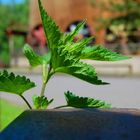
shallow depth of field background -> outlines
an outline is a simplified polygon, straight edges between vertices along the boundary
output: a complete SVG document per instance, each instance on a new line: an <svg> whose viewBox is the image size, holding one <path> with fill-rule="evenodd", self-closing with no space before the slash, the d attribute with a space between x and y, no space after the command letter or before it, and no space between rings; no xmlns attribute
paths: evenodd
<svg viewBox="0 0 140 140"><path fill-rule="evenodd" d="M92 43L95 44L101 44L111 50L131 57L131 59L126 61L109 63L104 62L86 61L93 65L97 70L101 79L112 84L103 86L98 86L92 85L67 75L61 74L57 74L50 80L46 89L46 95L49 99L54 98L54 103L49 107L52 108L56 106L65 104L64 95L65 91L69 90L80 96L85 96L103 100L112 104L112 107L123 108L136 108L140 109L140 89L139 91L140 83L140 9L139 11L140 4L140 0L121 0L117 3L113 2L109 4L109 0L100 0L100 3L96 0L81 0L81 4L78 0L71 0L70 4L66 3L61 3L62 0L53 0L54 5L51 5L51 0L45 0L48 1L48 5L46 6L52 15L58 22L63 31L67 32L72 31L80 20L76 14L69 15L71 10L72 10L78 13L79 7L85 12L79 14L79 17L83 14L87 12L87 24L77 37L83 38L89 36L96 36ZM32 105L32 95L36 94L39 95L41 87L41 76L40 67L36 69L32 69L23 55L22 50L24 44L27 43L31 44L33 48L37 53L41 54L48 51L47 48L47 44L42 31L42 26L40 26L40 19L36 18L37 15L30 9L34 8L32 4L35 6L34 0L0 0L0 72L4 69L15 72L17 74L25 75L36 83L37 87L23 94ZM0 131L1 131L22 112L28 108L20 98L12 94L0 92ZM60 8L65 11L65 15L61 15L61 11L59 17L55 11ZM72 20L68 24L68 17ZM62 25L67 23L67 27ZM34 23L31 19L35 20ZM87 2L89 6L86 6Z"/></svg>

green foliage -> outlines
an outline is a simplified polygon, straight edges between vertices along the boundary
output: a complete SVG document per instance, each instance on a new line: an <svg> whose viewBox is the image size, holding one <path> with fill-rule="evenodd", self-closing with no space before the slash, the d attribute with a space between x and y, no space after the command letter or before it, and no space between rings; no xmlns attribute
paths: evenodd
<svg viewBox="0 0 140 140"><path fill-rule="evenodd" d="M8 49L6 48L1 48L0 50L3 50L1 51L0 52L0 64L1 62L5 64L9 64L9 59L10 57L8 53Z"/></svg>
<svg viewBox="0 0 140 140"><path fill-rule="evenodd" d="M107 82L102 82L102 81L98 79L97 75L94 68L91 66L82 62L80 62L80 56L82 53L82 52L87 45L92 39L93 38L88 38L81 40L80 40L75 43L73 41L74 38L78 33L83 26L85 22L80 23L74 31L66 35L65 34L60 32L60 30L53 20L49 17L47 13L44 9L41 4L41 1L39 0L39 4L42 20L45 32L47 36L47 39L49 43L49 47L52 55L51 58L51 65L54 72L61 72L69 74L86 81L93 84L104 84Z"/></svg>
<svg viewBox="0 0 140 140"><path fill-rule="evenodd" d="M108 84L107 82L103 82L103 81L99 79L96 73L94 68L93 67L93 66L87 64L82 62L76 62L76 63L66 67L61 67L56 70L56 72L61 72L69 74L78 78L87 82L92 83L90 84L101 85Z"/></svg>
<svg viewBox="0 0 140 140"><path fill-rule="evenodd" d="M8 39L5 32L8 27L12 28L14 27L10 27L16 24L20 25L27 26L28 22L28 16L29 8L28 6L29 2L28 0L24 0L24 2L19 4L8 4L6 5L0 4L0 21L1 19L0 26L0 58L1 62L5 64L9 64L10 59ZM23 37L15 36L13 38L14 42L14 46L15 48L19 47L18 48L23 46L23 42L24 38ZM15 30L16 30L20 27L18 26L17 25Z"/></svg>
<svg viewBox="0 0 140 140"><path fill-rule="evenodd" d="M35 83L33 82L32 82L24 76L19 76L18 74L16 77L14 73L9 73L6 71L2 71L4 72L0 72L0 91L13 93L14 94L21 95L26 91L34 87L35 87Z"/></svg>
<svg viewBox="0 0 140 140"><path fill-rule="evenodd" d="M44 96L40 96L34 95L33 98L33 102L36 109L46 109L53 101L53 99L49 100Z"/></svg>
<svg viewBox="0 0 140 140"><path fill-rule="evenodd" d="M119 1L109 0L106 2L107 1L96 2L96 0L91 0L92 5L98 7L98 9L99 9L104 12L108 11L108 12L116 14L117 16L114 17L114 16L108 18L100 17L99 16L98 20L103 27L105 28L109 28L111 26L115 26L113 27L117 30L119 30L119 26L124 26L123 31L124 32L129 36L130 35L135 36L135 32L134 30L138 29L140 26L140 12L139 8L140 6L140 2L136 0L123 0ZM121 32L122 31L117 31L120 32L119 35L121 35ZM115 33L114 30L113 33Z"/></svg>
<svg viewBox="0 0 140 140"><path fill-rule="evenodd" d="M49 16L43 7L40 0L38 0L40 11L41 16L47 40L49 46L49 50L48 54L41 56L35 53L30 46L26 44L23 49L23 52L27 58L31 66L34 67L41 65L42 67L42 87L41 91L40 96L33 96L33 102L36 109L43 109L47 108L50 103L52 103L53 99L49 100L45 96L45 91L46 85L53 74L59 72L69 74L87 82L97 85L101 85L108 84L107 82L104 82L98 78L98 76L93 66L83 62L82 59L87 59L105 61L115 61L128 59L128 57L112 52L108 50L101 46L94 45L90 47L87 45L91 42L92 38L87 38L74 42L74 39L85 23L85 21L81 22L76 28L75 30L68 34L62 33L51 17ZM7 73L9 72L5 71L0 74L0 91L9 92L20 95L31 110L31 107L27 100L22 96L23 92L31 88L35 87L35 84L25 77L23 76L16 76L12 73ZM99 108L105 108L110 106L102 101L86 97L79 97L70 92L66 92L65 95L67 102L67 106L82 108L80 107L88 108L86 107Z"/></svg>
<svg viewBox="0 0 140 140"><path fill-rule="evenodd" d="M51 55L50 54L50 53L47 54L43 56L40 56L34 52L32 48L27 44L24 46L23 52L24 54L27 58L31 66L35 67L39 65L42 65L43 63L47 63L45 64L49 63Z"/></svg>
<svg viewBox="0 0 140 140"><path fill-rule="evenodd" d="M39 5L42 21L42 22L47 39L48 45L48 46L50 49L54 49L58 43L61 37L61 33L58 26L57 26L50 16L48 16L47 12L46 12L41 3L41 0L37 0L39 1Z"/></svg>
<svg viewBox="0 0 140 140"><path fill-rule="evenodd" d="M136 29L138 29L140 26L140 12L139 8L140 6L140 2L135 0L124 0L121 2L117 2L111 1L111 4L110 11L117 12L119 12L124 13L118 17L110 19L110 23L111 23L116 26L116 28L120 25L124 25L125 27L124 31L125 30L131 35L135 34L134 33L133 30Z"/></svg>
<svg viewBox="0 0 140 140"><path fill-rule="evenodd" d="M128 33L128 35L130 35L134 34L134 31L132 30L139 28L140 26L140 13L129 13L128 15L118 16L120 17L112 18L110 19L109 22L111 25L115 26L115 28L119 28L119 26L124 26L123 29L124 31L125 29Z"/></svg>
<svg viewBox="0 0 140 140"><path fill-rule="evenodd" d="M119 12L117 11L121 12L125 13L123 12L128 13L140 13L139 11L139 7L140 5L139 1L133 0L122 0L122 2L115 2L112 0L110 0L110 4L111 4L110 10L112 10L114 12Z"/></svg>
<svg viewBox="0 0 140 140"><path fill-rule="evenodd" d="M84 48L84 50L82 52L81 59L89 59L93 60L106 61L118 61L128 59L129 57L113 52L109 50L104 47L100 46L102 45L98 45L93 47L88 47Z"/></svg>
<svg viewBox="0 0 140 140"><path fill-rule="evenodd" d="M74 39L74 38L84 26L85 25L85 21L82 21L84 22L80 22L77 26L76 29L69 33L70 34L65 35L65 43L68 42L75 40Z"/></svg>
<svg viewBox="0 0 140 140"><path fill-rule="evenodd" d="M81 97L77 96L71 92L67 91L66 93L65 91L65 97L67 102L67 106L79 108L110 108L110 104L106 104L104 101L96 100L92 98L86 97Z"/></svg>

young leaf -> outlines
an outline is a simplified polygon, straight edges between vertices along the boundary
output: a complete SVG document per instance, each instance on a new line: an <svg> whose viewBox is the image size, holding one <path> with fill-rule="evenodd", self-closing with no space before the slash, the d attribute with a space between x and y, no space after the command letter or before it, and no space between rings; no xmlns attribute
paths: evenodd
<svg viewBox="0 0 140 140"><path fill-rule="evenodd" d="M43 96L38 96L34 95L33 98L33 102L36 109L46 109L53 101L53 99L49 100L48 101L47 97Z"/></svg>
<svg viewBox="0 0 140 140"><path fill-rule="evenodd" d="M75 42L69 43L67 43L67 44L63 50L63 51L67 50L69 54L70 53L72 53L70 54L76 56L74 57L79 57L80 56L82 51L85 47L86 46L92 41L93 37L88 37L90 38L85 38L74 43Z"/></svg>
<svg viewBox="0 0 140 140"><path fill-rule="evenodd" d="M74 63L76 59L76 61L79 60L80 60L80 56L82 51L86 45L90 42L92 38L86 38L82 40L79 40L81 41L75 43L71 42L72 43L68 42L66 46L61 45L63 46L59 46L59 47L56 52L52 54L55 54L53 55L51 61L52 59L52 65L54 70L59 67L65 66L69 66Z"/></svg>
<svg viewBox="0 0 140 140"><path fill-rule="evenodd" d="M43 56L40 56L34 52L32 48L27 44L26 44L23 49L23 52L24 54L27 58L29 62L32 67L37 67L35 66L42 65L43 63L47 63L46 64L50 61L51 57L51 54L49 53Z"/></svg>
<svg viewBox="0 0 140 140"><path fill-rule="evenodd" d="M65 35L63 39L64 39L65 45L68 41L69 42L73 41L76 36L84 26L85 25L85 21L83 21L79 23L73 31Z"/></svg>
<svg viewBox="0 0 140 140"><path fill-rule="evenodd" d="M4 72L0 72L0 91L13 93L14 94L22 95L24 92L34 87L35 87L35 83L33 82L32 82L24 76L19 76L18 74L16 77L14 73L9 73L6 71L2 71Z"/></svg>
<svg viewBox="0 0 140 140"><path fill-rule="evenodd" d="M89 59L93 60L106 61L118 61L122 60L129 59L129 57L113 52L110 50L109 50L106 48L99 45L98 46L88 47L86 47L84 48L80 57L82 59Z"/></svg>
<svg viewBox="0 0 140 140"><path fill-rule="evenodd" d="M42 20L43 25L47 40L48 46L50 49L51 50L56 47L57 47L60 39L62 35L61 30L60 32L59 28L55 23L53 19L49 16L45 10L42 5L41 0L38 0L39 5L40 13Z"/></svg>
<svg viewBox="0 0 140 140"><path fill-rule="evenodd" d="M42 61L40 56L35 53L31 47L27 44L26 44L23 49L23 52L24 54L27 58L30 64L30 65L34 67L39 65L42 64Z"/></svg>
<svg viewBox="0 0 140 140"><path fill-rule="evenodd" d="M104 101L96 100L92 98L86 97L81 97L77 96L71 92L67 91L66 93L65 91L65 97L67 102L67 106L79 108L110 108L110 104L106 104Z"/></svg>

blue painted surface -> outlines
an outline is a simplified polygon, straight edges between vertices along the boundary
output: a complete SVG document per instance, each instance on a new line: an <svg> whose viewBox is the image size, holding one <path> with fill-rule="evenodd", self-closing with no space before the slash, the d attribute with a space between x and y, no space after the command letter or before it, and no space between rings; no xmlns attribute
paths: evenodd
<svg viewBox="0 0 140 140"><path fill-rule="evenodd" d="M33 111L26 111L12 123L8 128L4 130L0 136L0 140L139 140L140 138L140 110L124 109L99 110L95 109L68 109L67 110L63 110Z"/></svg>

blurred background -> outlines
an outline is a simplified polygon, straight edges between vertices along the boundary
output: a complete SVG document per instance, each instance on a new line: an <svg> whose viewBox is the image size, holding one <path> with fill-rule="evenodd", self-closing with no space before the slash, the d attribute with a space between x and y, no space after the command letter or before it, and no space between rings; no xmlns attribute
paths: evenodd
<svg viewBox="0 0 140 140"><path fill-rule="evenodd" d="M126 55L131 56L131 59L119 62L106 62L86 61L95 67L101 78L112 84L104 87L96 87L66 75L57 75L51 79L48 85L46 94L50 98L56 98L55 102L52 106L64 104L64 99L63 95L64 91L70 90L82 96L89 96L104 100L110 103L115 107L123 108L140 108L140 94L139 90L140 82L140 9L140 0L118 0L116 1L112 0L42 0L44 6L49 13L60 27L62 31L67 33L75 29L76 25L83 20L86 19L87 23L79 33L75 40L91 36L95 36L90 45L95 44L101 44L113 51ZM23 55L22 50L25 43L29 43L38 54L47 53L48 49L46 40L40 18L37 0L0 0L0 69L8 69L9 71L13 71L18 74L22 74L27 76L36 82L39 86L25 94L25 95L31 103L33 93L34 94L39 94L41 82L40 68L35 69L31 69L27 61ZM0 93L0 130L1 130L18 115L27 108L21 100L17 96L3 93Z"/></svg>

